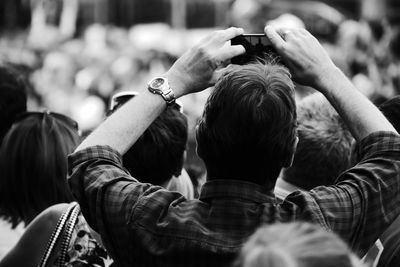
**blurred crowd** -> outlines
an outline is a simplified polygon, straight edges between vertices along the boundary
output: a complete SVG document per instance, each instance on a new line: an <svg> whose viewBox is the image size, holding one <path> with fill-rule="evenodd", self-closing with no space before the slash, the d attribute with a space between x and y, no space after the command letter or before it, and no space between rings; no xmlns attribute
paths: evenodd
<svg viewBox="0 0 400 267"><path fill-rule="evenodd" d="M14 241L22 236L19 253L29 251L30 240L43 244L51 237L45 251L51 251L57 243L56 233L47 229L41 237L38 229L47 223L55 227L74 220L73 232L75 246L87 235L84 254L77 248L65 258L57 258L60 264L85 257L86 263L94 264L87 255L102 259L100 266L114 266L103 246L102 239L106 244L116 242L106 235L101 238L89 226L101 212L85 219L81 211L88 208L80 204L52 206L58 203L68 203L74 200L64 178L67 174L66 157L119 106L122 97L133 98L147 90L148 81L167 72L178 58L206 35L218 29L177 29L163 23L136 25L128 29L109 25L92 24L77 35L74 28L47 26L38 22L26 31L5 33L0 38L0 62L12 71L1 76L7 88L8 80L26 90L26 106L22 105L21 112L29 110L8 124L15 124L5 136L0 155L0 166L9 176L28 178L31 173L40 173L43 179L35 183L21 181L26 198L18 197L17 182L0 182L3 187L0 214L15 232L6 237ZM390 119L391 108L387 101L400 94L400 28L390 24L384 17L380 20L358 20L342 17L328 23L331 32L318 35L316 26L292 13L283 13L262 23L282 29L308 29L316 36L334 63L350 80L356 89L364 95ZM206 181L206 168L196 153L196 126L200 119L202 124L211 123L202 118L204 106L212 90L210 88L200 92L183 96L175 109L157 119L135 144L135 148L124 155L124 166L132 176L143 182L159 185L172 191L178 191L187 199L197 198L202 194L201 187ZM350 155L355 141L346 127L329 103L310 86L294 83L295 98L298 103L299 141L296 158L312 149L313 143L301 143L309 137L308 129L318 129L319 134L327 127L326 136L312 137L327 147L316 147L313 157L303 156L311 162L295 162L291 169L283 172L275 190L276 197L285 203L285 198L294 190L307 191L317 186L330 186L341 173L357 163ZM341 266L362 266L357 256L368 255L366 247L352 253L347 245L335 235L325 232L311 224L299 223L261 228L247 241L233 266L259 266L260 260L271 259L271 266L319 266L315 265L295 265L290 262L326 257L343 257L347 263ZM245 33L264 32L248 16L255 10L241 1L232 6L232 24L244 24ZM317 177L314 181L308 173L308 181L303 184L296 184L304 172L311 170L303 168L321 160L321 164L313 172L322 173L329 167L329 179L322 181ZM137 205L151 213L158 202L172 200L171 208L183 199L171 195L148 205ZM183 209L172 216L172 223L187 215L199 220L204 217ZM304 251L316 251L315 243L327 247L321 255L310 254L303 258ZM325 149L329 151L327 163L336 154L335 164L329 165L321 159L325 156L316 152ZM119 165L113 152L100 150L106 160ZM161 181L146 180L153 171L158 178L165 168L166 178ZM31 197L34 189L47 201L33 203ZM155 157L170 158L173 163L160 167ZM40 262L44 267L51 258L39 255L31 262ZM61 179L48 184L46 191L41 188L54 173ZM143 242L156 247L161 245L144 234ZM39 152L29 145L28 139L43 146ZM290 243L291 235L305 242L300 245ZM154 152L148 148L152 142L163 147ZM161 215L158 227L170 226ZM276 222L291 215L274 214ZM386 227L398 216L391 214L385 223ZM58 129L55 135L45 135L46 129ZM32 202L32 209L14 209L17 205L23 207ZM45 164L53 161L61 164L53 169ZM18 258L11 252L3 263ZM233 207L224 202L219 208L228 210ZM147 198L157 197L150 187ZM330 255L330 248L337 249L339 254ZM34 229L25 232L25 228L30 222ZM292 252L293 260L285 254L285 250ZM172 132L167 131L168 125L175 125ZM167 146L180 146L177 152ZM323 122L332 118L333 126ZM338 139L327 140L332 133ZM120 252L110 251L120 259ZM45 156L43 162L35 153ZM17 187L15 192L3 189ZM99 224L95 230L102 230L104 226ZM3 203L12 205L9 211ZM0 250L0 260L6 253ZM320 116L322 120L308 120ZM76 5L76 1L71 1L71 8ZM19 137L22 142L14 146ZM129 167L128 161L136 162ZM119 206L112 202L109 207ZM122 185L118 192L125 190ZM391 141L389 134L385 140ZM352 236L347 241L355 241ZM5 163L14 161L14 165Z"/></svg>
<svg viewBox="0 0 400 267"><path fill-rule="evenodd" d="M27 75L31 84L28 96L28 110L47 109L65 114L76 120L84 133L90 132L104 119L106 108L112 95L118 91L135 90L140 91L146 82L157 73L164 73L182 53L213 29L178 30L161 23L140 25L127 29L97 24L88 27L81 36L60 41L52 34L45 31L39 34L19 32L0 37L0 57L2 61L12 63ZM365 21L343 20L332 33L335 37L322 43L335 62L352 80L358 89L378 104L399 93L400 88L400 53L399 49L400 31L383 20L378 22L370 23ZM184 110L189 119L189 139L193 140L194 125L201 114L203 105L209 93L204 92L199 94L183 98ZM290 27L309 27L301 19L291 14L284 14L269 22ZM314 91L310 88L298 86L297 94L298 100ZM198 160L193 159L196 164L202 164Z"/></svg>

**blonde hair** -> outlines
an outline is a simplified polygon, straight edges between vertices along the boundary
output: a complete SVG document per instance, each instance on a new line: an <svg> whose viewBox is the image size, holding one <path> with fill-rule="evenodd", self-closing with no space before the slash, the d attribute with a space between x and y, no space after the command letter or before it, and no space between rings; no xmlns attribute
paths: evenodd
<svg viewBox="0 0 400 267"><path fill-rule="evenodd" d="M243 247L237 260L234 265L236 267L262 267L266 266L271 267L318 267L322 266L327 267L363 267L359 259L352 253L347 245L335 234L324 230L318 226L309 223L299 222L294 223L278 224L259 228L249 239Z"/></svg>

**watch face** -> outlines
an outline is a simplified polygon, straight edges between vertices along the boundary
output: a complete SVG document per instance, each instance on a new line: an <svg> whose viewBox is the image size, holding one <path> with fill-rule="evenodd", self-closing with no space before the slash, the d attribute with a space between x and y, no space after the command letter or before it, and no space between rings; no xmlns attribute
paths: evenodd
<svg viewBox="0 0 400 267"><path fill-rule="evenodd" d="M156 78L151 82L150 87L152 87L154 89L160 89L164 83L165 82L164 79L160 78Z"/></svg>

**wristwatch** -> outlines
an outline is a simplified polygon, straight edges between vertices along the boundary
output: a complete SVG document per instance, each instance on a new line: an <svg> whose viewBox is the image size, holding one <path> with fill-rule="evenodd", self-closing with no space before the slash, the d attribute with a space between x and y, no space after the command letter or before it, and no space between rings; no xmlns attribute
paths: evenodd
<svg viewBox="0 0 400 267"><path fill-rule="evenodd" d="M172 105L174 104L176 99L173 91L170 87L167 79L163 77L158 77L154 78L148 82L148 90L154 94L158 94L161 95L166 102L168 106Z"/></svg>

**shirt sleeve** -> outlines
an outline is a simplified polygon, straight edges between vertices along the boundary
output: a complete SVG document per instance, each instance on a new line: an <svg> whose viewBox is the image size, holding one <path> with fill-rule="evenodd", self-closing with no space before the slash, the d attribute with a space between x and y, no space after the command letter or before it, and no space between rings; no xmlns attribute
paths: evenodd
<svg viewBox="0 0 400 267"><path fill-rule="evenodd" d="M79 151L69 156L69 183L75 198L76 198L87 221L92 228L100 233L108 247L112 255L118 254L118 250L121 244L126 244L131 237L131 226L134 224L135 220L147 223L151 225L167 210L170 203L174 202L178 203L184 201L184 197L178 193L168 191L161 187L139 182L135 179L123 168L121 155L110 147L106 146L94 146ZM128 222L133 223L130 227L126 227Z"/></svg>
<svg viewBox="0 0 400 267"><path fill-rule="evenodd" d="M400 136L391 132L376 132L363 139L358 145L357 150L360 160L358 164L340 175L335 185L326 187L322 186L315 188L309 192L294 192L285 199L301 206L303 214L314 214L305 216L317 218L318 223L322 224L325 228L330 229L337 233L350 244L353 249L360 255L364 254L380 235L393 221L400 213Z"/></svg>

